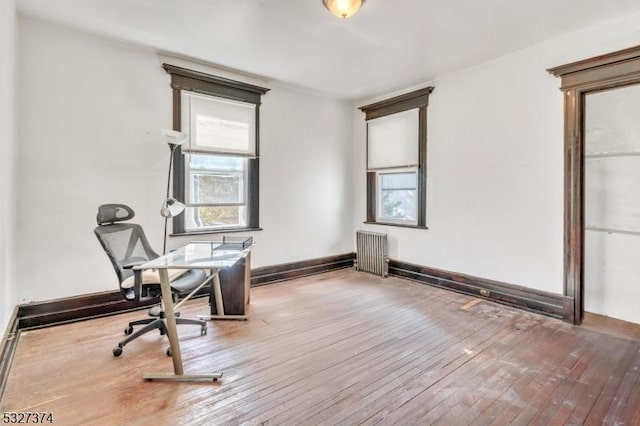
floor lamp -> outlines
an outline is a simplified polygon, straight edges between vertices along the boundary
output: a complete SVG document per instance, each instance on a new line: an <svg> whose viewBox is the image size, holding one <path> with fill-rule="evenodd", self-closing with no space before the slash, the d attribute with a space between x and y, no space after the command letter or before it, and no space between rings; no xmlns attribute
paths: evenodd
<svg viewBox="0 0 640 426"><path fill-rule="evenodd" d="M163 255L166 254L168 220L178 215L184 211L185 205L174 198L170 194L171 177L172 171L174 153L176 148L181 145L187 140L188 136L187 134L172 130L166 129L161 129L162 141L168 144L170 151L170 157L167 181L166 196L160 212L161 216L165 218L164 228L163 251Z"/></svg>

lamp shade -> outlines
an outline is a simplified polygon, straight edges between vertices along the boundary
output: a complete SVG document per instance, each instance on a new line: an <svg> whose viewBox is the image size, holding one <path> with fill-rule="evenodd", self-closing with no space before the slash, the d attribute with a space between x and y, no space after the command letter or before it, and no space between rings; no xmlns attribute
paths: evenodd
<svg viewBox="0 0 640 426"><path fill-rule="evenodd" d="M167 129L161 129L162 142L170 144L175 146L182 145L188 138L188 134L173 130Z"/></svg>
<svg viewBox="0 0 640 426"><path fill-rule="evenodd" d="M357 13L363 4L364 4L365 0L323 0L324 5L331 13L340 18L346 19L352 16Z"/></svg>
<svg viewBox="0 0 640 426"><path fill-rule="evenodd" d="M174 198L170 197L165 200L161 209L161 216L167 218L171 218L177 216L185 210L185 205Z"/></svg>

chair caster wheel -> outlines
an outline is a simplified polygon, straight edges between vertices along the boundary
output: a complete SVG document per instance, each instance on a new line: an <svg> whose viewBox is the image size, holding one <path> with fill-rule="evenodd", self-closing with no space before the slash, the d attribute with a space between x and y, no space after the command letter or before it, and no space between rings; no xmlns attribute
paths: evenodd
<svg viewBox="0 0 640 426"><path fill-rule="evenodd" d="M133 333L133 328L134 327L130 326L128 327L124 330L124 334L127 335L129 335Z"/></svg>
<svg viewBox="0 0 640 426"><path fill-rule="evenodd" d="M204 325L201 329L201 336L203 336L207 335L207 327L205 326Z"/></svg>
<svg viewBox="0 0 640 426"><path fill-rule="evenodd" d="M114 358L115 357L119 357L122 354L123 350L121 347L117 347L112 350Z"/></svg>
<svg viewBox="0 0 640 426"><path fill-rule="evenodd" d="M165 335L166 333L167 332L163 329L160 329L160 335Z"/></svg>
<svg viewBox="0 0 640 426"><path fill-rule="evenodd" d="M172 351L170 346L166 351L166 355L170 357L172 356Z"/></svg>
<svg viewBox="0 0 640 426"><path fill-rule="evenodd" d="M213 382L217 382L218 380L218 378L213 378Z"/></svg>

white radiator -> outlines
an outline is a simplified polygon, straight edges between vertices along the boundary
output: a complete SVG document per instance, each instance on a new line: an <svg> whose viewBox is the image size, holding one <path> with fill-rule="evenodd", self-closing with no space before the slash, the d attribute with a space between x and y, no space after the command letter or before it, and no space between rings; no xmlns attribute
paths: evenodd
<svg viewBox="0 0 640 426"><path fill-rule="evenodd" d="M356 256L356 270L372 273L384 277L388 276L388 262L387 239L387 234L364 231L357 231L356 236L357 249Z"/></svg>

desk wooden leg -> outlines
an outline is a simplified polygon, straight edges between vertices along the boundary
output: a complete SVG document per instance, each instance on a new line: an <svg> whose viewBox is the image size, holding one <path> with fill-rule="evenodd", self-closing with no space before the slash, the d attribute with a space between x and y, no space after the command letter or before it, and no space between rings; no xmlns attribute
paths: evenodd
<svg viewBox="0 0 640 426"><path fill-rule="evenodd" d="M201 315L197 316L201 319L210 320L247 320L249 316L243 315L226 315L224 312L224 304L222 295L219 274L217 270L212 272L213 278L212 284L217 315Z"/></svg>
<svg viewBox="0 0 640 426"><path fill-rule="evenodd" d="M224 314L224 304L222 296L220 281L219 276L219 271L215 271L213 279L213 285L214 295L216 307L218 314Z"/></svg>
<svg viewBox="0 0 640 426"><path fill-rule="evenodd" d="M165 313L167 332L171 349L174 368L174 373L177 375L183 375L183 368L180 345L177 331L174 308L173 307L173 300L167 270L165 269L160 269L158 270L161 283L162 299Z"/></svg>
<svg viewBox="0 0 640 426"><path fill-rule="evenodd" d="M222 373L198 374L184 375L180 345L177 330L171 290L168 274L166 269L160 269L158 270L161 283L162 299L165 315L166 327L172 353L172 357L174 369L174 374L160 373L144 373L143 378L147 380L180 381L197 381L201 380L214 381L222 377Z"/></svg>

